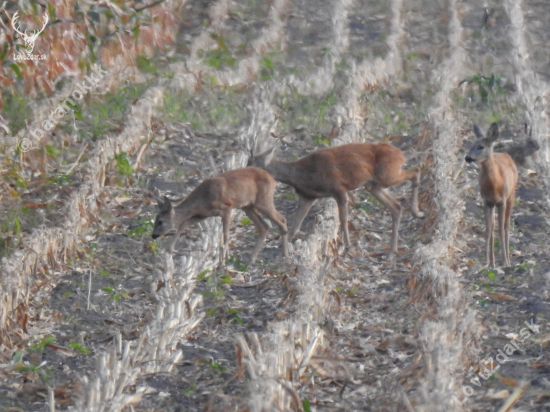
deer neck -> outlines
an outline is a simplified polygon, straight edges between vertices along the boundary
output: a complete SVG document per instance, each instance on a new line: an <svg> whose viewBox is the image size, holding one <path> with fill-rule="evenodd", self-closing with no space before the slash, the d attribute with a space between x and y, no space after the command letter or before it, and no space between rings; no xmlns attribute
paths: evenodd
<svg viewBox="0 0 550 412"><path fill-rule="evenodd" d="M495 158L491 149L488 158L480 162L481 170L482 172L480 176L488 177L490 181L496 181L492 179L500 177L500 172L497 166Z"/></svg>
<svg viewBox="0 0 550 412"><path fill-rule="evenodd" d="M277 160L272 160L265 169L274 179L285 184L294 185L297 180L297 174L296 167L291 163L286 162Z"/></svg>
<svg viewBox="0 0 550 412"><path fill-rule="evenodd" d="M173 206L174 220L176 226L178 226L193 216L200 212L200 205L196 204L199 203L190 195L184 200L175 206Z"/></svg>

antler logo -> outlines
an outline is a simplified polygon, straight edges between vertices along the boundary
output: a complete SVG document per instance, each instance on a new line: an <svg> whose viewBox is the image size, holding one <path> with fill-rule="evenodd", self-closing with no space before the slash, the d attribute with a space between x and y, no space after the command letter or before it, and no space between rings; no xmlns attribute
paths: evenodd
<svg viewBox="0 0 550 412"><path fill-rule="evenodd" d="M36 39L37 39L39 34L44 30L49 20L47 13L43 16L43 27L39 30L33 30L32 34L28 35L26 30L22 33L16 26L17 21L19 18L18 14L19 12L18 10L14 15L11 22L13 28L21 37L25 43L25 50L28 55L31 55L33 51Z"/></svg>

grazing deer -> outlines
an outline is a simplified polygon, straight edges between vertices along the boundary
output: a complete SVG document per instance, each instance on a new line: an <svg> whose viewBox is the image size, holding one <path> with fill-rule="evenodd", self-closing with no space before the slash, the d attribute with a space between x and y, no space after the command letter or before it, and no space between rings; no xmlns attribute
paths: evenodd
<svg viewBox="0 0 550 412"><path fill-rule="evenodd" d="M495 267L494 248L494 224L495 206L498 212L498 226L504 263L507 267L511 266L509 251L509 222L515 199L515 191L518 179L518 173L512 157L506 153L493 153L493 146L499 135L498 125L493 123L484 137L478 126L474 124L474 132L477 138L465 159L469 163L476 161L480 164L481 169L479 174L480 190L484 205L484 211L486 223L486 264L491 267Z"/></svg>
<svg viewBox="0 0 550 412"><path fill-rule="evenodd" d="M169 199L165 196L164 201L157 200L160 211L156 218L152 236L155 239L176 228L176 235L169 245L169 251L173 253L176 241L186 227L212 216L221 216L223 225L223 258L225 258L228 244L232 209L242 209L258 229L259 236L252 253L249 263L254 263L258 253L266 238L269 226L260 214L266 216L280 227L284 257L288 256L286 219L274 208L273 198L276 182L266 171L252 167L247 167L226 172L204 181L196 188L182 201L178 204L173 206Z"/></svg>
<svg viewBox="0 0 550 412"><path fill-rule="evenodd" d="M423 213L418 210L418 189L420 181L420 169L401 170L405 159L403 152L393 145L386 143L356 143L318 150L299 160L290 163L272 159L276 146L259 155L250 157L249 164L260 167L270 173L276 180L294 187L299 197L299 204L289 232L289 240L296 235L306 215L316 199L330 197L335 199L338 206L340 223L346 248L350 245L348 226L348 201L347 192L362 186L376 197L391 213L393 221L391 247L388 258L392 259L397 251L398 234L401 215L401 205L387 193L386 188L410 180L412 184L412 212L417 217L423 217Z"/></svg>

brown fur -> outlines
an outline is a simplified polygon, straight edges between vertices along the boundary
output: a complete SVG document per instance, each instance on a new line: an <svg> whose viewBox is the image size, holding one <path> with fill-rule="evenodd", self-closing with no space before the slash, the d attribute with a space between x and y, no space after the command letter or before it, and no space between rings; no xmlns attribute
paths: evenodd
<svg viewBox="0 0 550 412"><path fill-rule="evenodd" d="M408 170L402 170L405 158L401 150L387 143L355 143L319 150L299 160L289 163L272 159L275 147L251 159L250 163L266 170L277 180L293 186L299 196L299 205L288 237L294 237L316 198L334 197L338 205L340 224L344 234L344 242L347 247L350 243L347 223L348 219L347 202L348 204L347 192L363 186L377 198L392 214L393 225L390 258L396 253L401 210L400 204L386 192L385 188L410 180L413 185L412 211L416 217L424 216L418 209L418 188L420 181L420 170L416 168Z"/></svg>
<svg viewBox="0 0 550 412"><path fill-rule="evenodd" d="M498 227L504 264L509 267L511 263L509 252L509 223L513 208L515 197L515 192L518 179L518 174L516 166L511 156L506 153L493 153L494 143L499 135L498 126L494 122L484 137L478 127L474 126L475 133L478 138L474 143L470 151L466 157L466 161L470 162L477 161L480 165L479 183L481 196L483 200L486 225L486 264L491 267L495 267L494 248L494 216L496 207L498 214Z"/></svg>
<svg viewBox="0 0 550 412"><path fill-rule="evenodd" d="M173 252L175 244L180 235L186 227L212 216L222 216L224 239L224 257L226 252L229 239L229 231L231 219L231 210L236 209L242 209L258 229L259 237L251 256L250 263L254 262L261 247L265 240L269 227L263 218L262 214L266 216L279 226L281 232L284 257L288 255L287 241L286 236L288 231L285 218L275 210L273 199L276 183L268 173L258 168L249 167L230 171L204 181L179 204L173 207L168 198L163 201L159 201L160 212L155 219L155 226L153 232L153 238L160 237L175 228L177 232L169 247L169 251Z"/></svg>

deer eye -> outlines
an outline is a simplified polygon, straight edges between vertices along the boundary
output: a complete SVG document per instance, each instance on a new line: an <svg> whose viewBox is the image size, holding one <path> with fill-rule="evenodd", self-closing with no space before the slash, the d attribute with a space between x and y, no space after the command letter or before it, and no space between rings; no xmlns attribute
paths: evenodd
<svg viewBox="0 0 550 412"><path fill-rule="evenodd" d="M484 148L484 146L480 146L482 145L478 146L477 150L478 149L479 150L483 150Z"/></svg>

